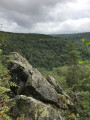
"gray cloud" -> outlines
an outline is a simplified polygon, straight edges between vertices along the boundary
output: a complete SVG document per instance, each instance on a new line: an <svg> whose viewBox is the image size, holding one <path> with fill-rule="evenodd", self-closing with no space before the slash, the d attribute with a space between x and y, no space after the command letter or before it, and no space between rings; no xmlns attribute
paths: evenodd
<svg viewBox="0 0 90 120"><path fill-rule="evenodd" d="M80 0L0 0L0 23L3 23L4 26L3 29L8 31L19 32L36 32L47 33L51 33L56 32L54 33L61 32L66 32L67 28L71 29L69 31L72 32L77 31L71 26L75 27L74 26L70 24L69 25L67 21L71 19L74 20L75 25L76 24L79 23L78 19L90 18L90 8L89 4L90 4L89 0L85 0L86 2L84 3ZM80 7L80 5L78 1L80 1L81 5ZM83 23L85 26L85 21ZM76 23L75 21L76 19L77 21ZM59 25L60 29L58 27ZM67 32L68 34L68 30Z"/></svg>

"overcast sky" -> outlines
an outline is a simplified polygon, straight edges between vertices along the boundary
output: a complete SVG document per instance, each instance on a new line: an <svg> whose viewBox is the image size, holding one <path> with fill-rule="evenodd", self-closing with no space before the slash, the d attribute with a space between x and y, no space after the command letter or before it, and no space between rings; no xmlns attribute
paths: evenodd
<svg viewBox="0 0 90 120"><path fill-rule="evenodd" d="M1 28L2 26L2 30L11 32L30 33L42 33L46 34L57 33L63 34L61 33L71 33L90 32L90 0L0 0L0 24L4 24L2 25L0 25Z"/></svg>

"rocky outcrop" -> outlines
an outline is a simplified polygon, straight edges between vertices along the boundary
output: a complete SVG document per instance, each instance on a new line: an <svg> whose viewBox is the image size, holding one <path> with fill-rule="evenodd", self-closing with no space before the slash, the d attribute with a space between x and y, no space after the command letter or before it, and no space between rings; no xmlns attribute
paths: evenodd
<svg viewBox="0 0 90 120"><path fill-rule="evenodd" d="M16 52L12 52L10 56L10 60L8 68L9 68L11 76L11 81L15 82L16 83L18 87L11 87L11 89L15 95L19 95L14 98L14 101L16 101L17 108L19 112L17 112L21 114L24 112L25 116L26 119L28 120L27 117L31 117L31 119L30 120L54 120L53 117L56 120L62 120L60 113L58 110L59 108L64 109L73 108L73 106L72 102L71 102L69 97L65 94L61 88L53 77L49 76L46 78L44 78L40 72L36 69L35 69L29 64L27 60L17 53ZM36 118L37 114L39 114L38 119ZM20 100L22 104L19 105L18 102L18 100L20 104ZM25 105L26 107L24 111L23 112L24 107ZM30 116L34 115L33 116L33 117ZM14 111L14 106L13 109ZM39 111L40 113L37 112ZM44 115L43 117L41 116ZM28 107L29 105L29 109ZM33 109L34 107L34 111ZM25 102L22 102L23 101Z"/></svg>

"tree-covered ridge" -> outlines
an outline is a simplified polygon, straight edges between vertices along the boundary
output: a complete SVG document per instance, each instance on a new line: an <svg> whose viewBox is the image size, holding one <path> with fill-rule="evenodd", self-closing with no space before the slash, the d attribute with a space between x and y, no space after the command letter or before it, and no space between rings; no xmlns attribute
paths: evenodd
<svg viewBox="0 0 90 120"><path fill-rule="evenodd" d="M76 41L81 41L82 38L86 38L85 39L90 41L90 32L85 32L87 33L82 33L70 34L52 34L51 36L59 37L62 38Z"/></svg>
<svg viewBox="0 0 90 120"><path fill-rule="evenodd" d="M65 52L67 48L65 47L71 42L76 47L78 52L80 52L81 59L85 59L83 60L90 58L90 53L89 55L90 49L90 48L86 46L81 43L75 42L69 40L69 41L62 38L63 39L55 37L48 35L39 34L35 34L25 33L27 34L19 33L8 33L2 32L3 34L7 34L8 48L6 45L5 49L4 47L5 51L9 52L14 51L18 52L24 56L25 57L26 57L29 62L35 67L43 67L47 69L51 69L55 67L62 66L68 63L69 64L70 59L67 60L65 56L63 55L67 53L68 52Z"/></svg>

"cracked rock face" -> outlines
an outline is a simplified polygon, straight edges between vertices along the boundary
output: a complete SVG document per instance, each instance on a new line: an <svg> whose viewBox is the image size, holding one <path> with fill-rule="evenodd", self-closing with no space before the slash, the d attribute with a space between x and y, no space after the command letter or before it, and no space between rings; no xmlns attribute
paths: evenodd
<svg viewBox="0 0 90 120"><path fill-rule="evenodd" d="M25 103L21 105L23 107L23 105L28 104L28 99L29 101L29 108L28 107L27 110L28 116L32 116L30 115L35 113L33 113L29 111L30 106L31 108L32 106L31 110L32 112L32 108L35 108L33 112L35 112L36 116L37 116L37 111L40 110L41 110L41 114L39 118L37 119L40 120L62 120L62 117L60 117L60 112L58 113L56 109L52 107L48 106L50 105L54 106L58 109L58 108L67 109L69 105L70 106L72 107L73 105L70 101L69 97L66 96L61 88L53 77L49 76L46 78L44 78L40 72L36 69L35 69L29 64L27 60L17 53L16 52L12 52L10 56L10 61L8 67L10 71L11 77L11 81L15 82L18 86L19 87L13 88L15 87L11 87L11 89L15 95L19 95L18 99L17 96L16 99L16 104L19 99L19 103L20 101L20 99L25 99L26 102ZM34 114L34 118L30 119L24 119L27 120L37 120ZM37 105L38 106L42 106L41 109L38 109ZM23 108L19 110L21 115ZM18 110L19 108L21 106L17 105ZM48 115L47 119L44 117ZM54 119L50 116L52 115L55 119ZM25 117L26 115L26 110L25 112ZM44 114L44 116L42 118L43 113ZM20 96L21 95L26 95L24 96ZM55 116L53 115L55 112ZM46 107L43 106L46 105ZM44 113L45 112L46 112L45 115ZM51 117L51 119L48 118ZM47 105L48 103L49 105Z"/></svg>

